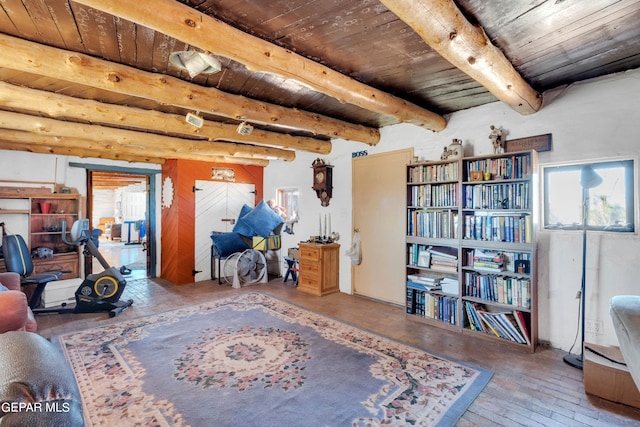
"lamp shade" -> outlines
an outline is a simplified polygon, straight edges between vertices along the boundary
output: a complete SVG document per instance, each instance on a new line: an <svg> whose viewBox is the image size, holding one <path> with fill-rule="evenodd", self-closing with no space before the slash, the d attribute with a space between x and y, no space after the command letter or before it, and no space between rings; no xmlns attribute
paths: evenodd
<svg viewBox="0 0 640 427"><path fill-rule="evenodd" d="M586 165L581 168L580 185L584 188L593 188L598 186L602 183L603 179L590 165Z"/></svg>
<svg viewBox="0 0 640 427"><path fill-rule="evenodd" d="M206 74L213 74L221 71L221 64L219 60L212 55L200 52L192 51L178 51L171 54L169 58L170 63L188 72L191 78L203 73Z"/></svg>

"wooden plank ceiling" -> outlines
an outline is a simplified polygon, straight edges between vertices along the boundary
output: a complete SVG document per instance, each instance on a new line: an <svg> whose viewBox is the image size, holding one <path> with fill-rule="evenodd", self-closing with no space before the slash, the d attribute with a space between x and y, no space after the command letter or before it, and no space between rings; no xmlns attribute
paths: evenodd
<svg viewBox="0 0 640 427"><path fill-rule="evenodd" d="M332 0L178 0L134 2L127 0L1 0L0 9L0 149L15 150L158 163L170 158L266 165L270 159L294 160L297 149L327 155L333 143L377 144L381 127L405 121L437 132L446 127L446 114L500 100L522 114L535 114L543 105L540 93L559 86L640 66L640 0L545 1L481 0ZM185 50L213 53L222 63L221 73L193 76L168 62L170 53ZM198 129L185 121L187 112L204 118L204 126ZM254 126L250 135L242 135L235 130L242 121Z"/></svg>

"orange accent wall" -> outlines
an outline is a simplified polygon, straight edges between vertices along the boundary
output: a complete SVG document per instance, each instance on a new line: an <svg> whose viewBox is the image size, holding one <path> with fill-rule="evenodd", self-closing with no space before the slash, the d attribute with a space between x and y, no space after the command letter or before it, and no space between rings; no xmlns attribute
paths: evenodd
<svg viewBox="0 0 640 427"><path fill-rule="evenodd" d="M160 277L177 285L193 283L194 279L192 272L195 267L195 261L193 248L195 243L195 194L192 190L196 180L211 180L212 167L233 168L235 172L235 182L254 184L256 191L256 205L263 197L263 167L231 164L224 164L184 160L167 160L164 164L162 170L162 183L167 176L172 179L174 186L174 197L172 206L168 208L162 208L161 219L162 223L161 234L161 272Z"/></svg>

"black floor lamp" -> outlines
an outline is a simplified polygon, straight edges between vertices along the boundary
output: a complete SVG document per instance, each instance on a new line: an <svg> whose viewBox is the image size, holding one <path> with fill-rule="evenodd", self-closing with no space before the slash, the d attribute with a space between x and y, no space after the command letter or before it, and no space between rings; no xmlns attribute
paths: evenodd
<svg viewBox="0 0 640 427"><path fill-rule="evenodd" d="M585 335L585 301L586 279L586 260L587 238L587 229L589 206L589 189L596 187L601 184L603 180L601 176L595 172L591 165L586 165L581 168L580 180L580 184L582 188L582 227L583 231L582 252L582 271L580 295L581 329L581 338L580 355L567 354L563 359L567 364L579 369L583 368L584 347Z"/></svg>

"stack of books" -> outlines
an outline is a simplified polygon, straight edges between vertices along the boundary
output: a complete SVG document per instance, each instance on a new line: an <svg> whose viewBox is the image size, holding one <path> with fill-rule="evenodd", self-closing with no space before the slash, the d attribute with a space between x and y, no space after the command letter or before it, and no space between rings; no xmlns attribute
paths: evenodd
<svg viewBox="0 0 640 427"><path fill-rule="evenodd" d="M505 271L505 261L502 253L495 251L479 249L475 249L473 256L473 265L474 269L483 271L496 272Z"/></svg>
<svg viewBox="0 0 640 427"><path fill-rule="evenodd" d="M434 270L450 273L455 273L458 271L457 252L457 248L443 247L437 247L431 246L427 249L430 254L430 268Z"/></svg>
<svg viewBox="0 0 640 427"><path fill-rule="evenodd" d="M409 274L407 277L407 285L418 289L430 291L435 290L440 290L442 278L440 277L436 277L423 273L416 274Z"/></svg>

